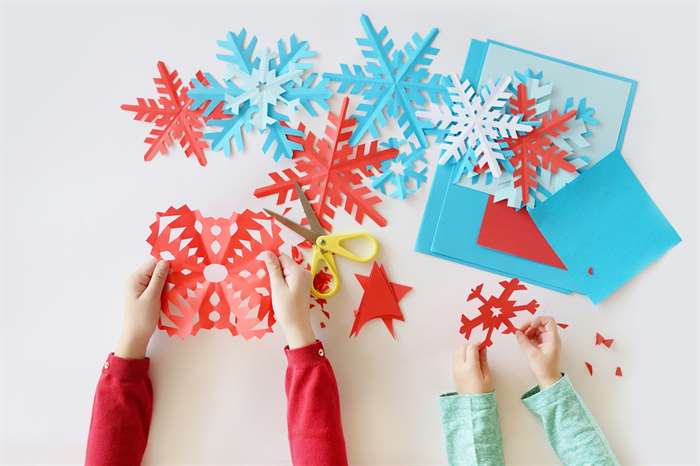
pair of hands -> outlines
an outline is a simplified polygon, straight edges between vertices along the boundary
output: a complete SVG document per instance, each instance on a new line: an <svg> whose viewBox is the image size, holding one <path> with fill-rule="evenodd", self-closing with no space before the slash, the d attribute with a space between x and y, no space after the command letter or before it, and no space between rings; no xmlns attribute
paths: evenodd
<svg viewBox="0 0 700 466"><path fill-rule="evenodd" d="M523 324L515 333L517 340L541 389L544 389L554 384L561 376L559 361L561 344L555 319L548 316L540 316ZM480 350L477 344L466 344L459 347L454 353L453 368L453 376L457 391L461 394L474 394L487 393L495 390L488 362L486 349Z"/></svg>
<svg viewBox="0 0 700 466"><path fill-rule="evenodd" d="M168 262L150 259L136 270L128 279L125 294L125 309L122 334L115 350L115 356L130 359L141 359L145 357L148 343L157 326L161 305L161 294L169 272ZM291 350L314 343L316 339L311 326L308 301L309 297L310 274L286 255L282 254L279 258L270 252L266 252L261 256L267 267L271 288L271 294L277 320L283 329Z"/></svg>

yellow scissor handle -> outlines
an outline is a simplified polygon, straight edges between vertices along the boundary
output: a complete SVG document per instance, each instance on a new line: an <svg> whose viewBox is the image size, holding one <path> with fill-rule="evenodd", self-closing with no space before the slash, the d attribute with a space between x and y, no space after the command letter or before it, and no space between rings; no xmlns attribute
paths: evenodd
<svg viewBox="0 0 700 466"><path fill-rule="evenodd" d="M322 250L314 245L311 263L311 268L310 272L312 277L311 287L311 291L314 296L318 298L328 298L332 296L338 291L340 283L336 265L332 252ZM325 292L321 291L316 288L316 275L325 268L327 268L327 272L331 275L332 279L327 290Z"/></svg>
<svg viewBox="0 0 700 466"><path fill-rule="evenodd" d="M375 258L378 252L379 245L376 239L372 236L366 233L350 233L352 234L332 235L324 235L317 238L313 250L311 265L311 270L312 280L311 291L314 296L318 298L328 298L334 295L338 290L340 286L340 279L334 257L334 254L359 262L368 262ZM355 239L365 239L369 241L371 249L367 256L359 256L348 249L342 246L342 242ZM316 274L324 268L328 268L328 272L333 279L328 288L325 292L316 289L315 282Z"/></svg>
<svg viewBox="0 0 700 466"><path fill-rule="evenodd" d="M319 236L316 240L316 244L319 248L349 259L358 262L368 262L375 258L378 252L379 245L376 239L369 233L356 233L333 235L325 235ZM369 241L371 249L367 256L359 256L343 246L343 242L356 239L363 239Z"/></svg>

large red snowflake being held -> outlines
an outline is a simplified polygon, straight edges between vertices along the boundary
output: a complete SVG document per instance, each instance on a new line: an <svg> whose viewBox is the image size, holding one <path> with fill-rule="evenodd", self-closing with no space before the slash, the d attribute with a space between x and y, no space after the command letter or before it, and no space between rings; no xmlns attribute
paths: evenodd
<svg viewBox="0 0 700 466"><path fill-rule="evenodd" d="M527 311L531 314L535 314L539 305L535 299L526 304L518 304L511 298L514 292L528 289L516 278L509 280L504 280L499 283L503 289L500 295L487 298L482 295L483 283L472 289L466 301L477 299L482 303L478 309L479 315L471 319L462 314L460 333L465 335L465 339L469 339L472 331L481 325L486 334L479 347L481 349L492 345L492 335L494 331L504 327L501 333L506 334L513 333L517 330L512 321L518 312Z"/></svg>
<svg viewBox="0 0 700 466"><path fill-rule="evenodd" d="M170 269L162 299L162 310L158 326L170 335L184 336L197 333L201 329L227 329L234 335L240 335L247 339L254 337L260 338L270 332L275 321L272 308L269 281L264 263L256 257L265 249L277 253L283 242L279 235L280 227L266 214L247 210L239 214L235 213L227 218L205 217L185 205L157 213L157 220L150 226L151 233L147 241L152 246L151 253L155 258L169 260Z"/></svg>
<svg viewBox="0 0 700 466"><path fill-rule="evenodd" d="M379 149L377 140L351 147L348 142L356 124L355 119L347 117L349 99L345 97L338 114L330 112L324 138L317 140L317 136L310 132L303 137L290 135L290 140L301 145L303 149L294 152L293 157L294 168L289 168L268 174L274 183L255 190L254 195L258 198L275 195L277 206L296 199L294 183L299 183L313 206L322 225L330 231L336 208L341 207L360 224L366 215L380 226L385 226L388 221L374 208L382 199L362 184L363 178L373 175L372 168L380 170L382 161L394 158L398 154L398 150L394 148ZM306 127L300 122L298 129L305 133Z"/></svg>
<svg viewBox="0 0 700 466"><path fill-rule="evenodd" d="M165 155L176 140L184 151L187 157L194 155L202 167L207 163L204 151L209 147L207 141L203 137L203 129L207 121L211 119L222 119L226 118L221 105L206 117L203 117L204 105L196 109L191 109L192 100L186 95L190 87L184 86L176 70L169 71L165 62L159 61L157 65L159 74L154 80L159 98L137 98L137 104L125 104L120 107L124 110L134 112L134 119L155 124L144 141L149 145L144 157L145 161L151 161L158 153ZM201 71L196 74L197 79L207 85L209 84Z"/></svg>

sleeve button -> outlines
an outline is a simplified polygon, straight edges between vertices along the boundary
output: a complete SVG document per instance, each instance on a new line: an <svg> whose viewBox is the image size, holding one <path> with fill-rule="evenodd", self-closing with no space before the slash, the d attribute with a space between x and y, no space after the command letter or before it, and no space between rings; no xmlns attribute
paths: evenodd
<svg viewBox="0 0 700 466"><path fill-rule="evenodd" d="M110 365L109 362L105 362L103 367L105 368L103 369L108 369Z"/></svg>
<svg viewBox="0 0 700 466"><path fill-rule="evenodd" d="M325 353L323 349L324 348L319 348L318 350L318 354L320 357L324 357Z"/></svg>

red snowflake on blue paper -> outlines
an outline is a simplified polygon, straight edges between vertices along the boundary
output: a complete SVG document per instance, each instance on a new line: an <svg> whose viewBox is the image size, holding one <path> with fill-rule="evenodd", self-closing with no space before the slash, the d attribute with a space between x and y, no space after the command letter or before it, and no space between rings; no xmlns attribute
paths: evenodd
<svg viewBox="0 0 700 466"><path fill-rule="evenodd" d="M471 290L466 302L478 299L482 304L478 307L479 315L471 319L462 314L460 333L465 335L465 339L469 339L472 331L481 325L486 335L478 348L482 349L492 345L492 335L494 331L504 327L501 333L506 334L514 333L517 329L511 320L521 311L527 311L531 314L535 314L540 304L534 299L526 304L518 304L511 298L514 292L528 289L516 278L499 282L503 289L499 296L484 297L482 293L483 284L480 284Z"/></svg>

